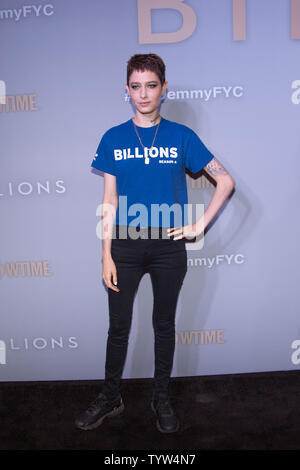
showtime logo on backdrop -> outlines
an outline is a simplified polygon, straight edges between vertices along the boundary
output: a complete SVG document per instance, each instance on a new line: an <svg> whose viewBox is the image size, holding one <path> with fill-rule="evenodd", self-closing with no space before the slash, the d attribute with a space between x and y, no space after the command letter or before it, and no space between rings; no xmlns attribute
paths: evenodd
<svg viewBox="0 0 300 470"><path fill-rule="evenodd" d="M0 106L6 104L6 85L4 81L2 80L0 80Z"/></svg>
<svg viewBox="0 0 300 470"><path fill-rule="evenodd" d="M4 100L1 101L1 95L3 96L2 92L0 87L0 113L4 111L8 113L9 112L25 112L38 111L36 103L36 99L37 95L35 94L8 95L5 95Z"/></svg>
<svg viewBox="0 0 300 470"><path fill-rule="evenodd" d="M6 83L2 80L0 80L0 114L4 111L8 113L9 112L39 111L36 104L36 100L37 94L27 94L7 95L6 90Z"/></svg>
<svg viewBox="0 0 300 470"><path fill-rule="evenodd" d="M52 16L54 13L54 5L50 4L44 5L24 5L20 8L8 9L0 9L0 20L4 21L5 20L12 20L19 21L20 19L27 18L35 16L35 17L46 16Z"/></svg>
<svg viewBox="0 0 300 470"><path fill-rule="evenodd" d="M210 330L193 330L181 331L175 334L175 344L190 345L194 344L197 345L220 344L224 344L226 342L223 336L224 334L224 329L214 329Z"/></svg>
<svg viewBox="0 0 300 470"><path fill-rule="evenodd" d="M0 281L6 274L9 278L26 277L49 277L54 275L50 272L49 261L18 261L16 262L7 262L4 264L0 264Z"/></svg>

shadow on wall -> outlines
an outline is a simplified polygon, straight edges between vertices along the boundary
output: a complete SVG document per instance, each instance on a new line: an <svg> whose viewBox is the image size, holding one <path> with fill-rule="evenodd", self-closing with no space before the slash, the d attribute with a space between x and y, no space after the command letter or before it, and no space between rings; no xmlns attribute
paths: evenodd
<svg viewBox="0 0 300 470"><path fill-rule="evenodd" d="M230 157L219 156L211 147L210 149L215 156L232 175L237 183L236 187L213 221L208 226L205 231L205 244L201 250L187 250L188 258L212 258L219 254L229 253L237 253L251 235L262 215L262 208L257 197L252 193L251 188L231 169ZM188 269L178 300L176 319L176 331L199 330L207 328L214 298L220 285L219 269L209 270L197 266ZM153 294L150 276L146 273L141 280L136 297L137 318L134 319L137 330L131 362L130 377L145 377L144 371L154 370L154 350L152 320ZM206 126L205 134L209 134L209 120L202 117L197 119L193 109L185 102L169 102L165 102L162 115L166 118L186 125L202 135ZM182 349L178 343L175 350L174 365L176 362L175 376L188 376L199 375L200 365L199 366L200 356L195 354L195 347L186 347ZM196 190L188 191L189 202L209 204L215 188L211 185L206 188L201 188L201 192ZM227 213L229 217L225 232L220 232L220 225L216 223L220 217L230 204L233 207ZM188 175L197 179L203 174L210 180L209 176L202 171L196 175ZM256 201L255 207L250 205L249 200ZM209 232L213 227L213 236L209 237ZM197 353L201 353L201 349L197 349ZM223 314L226 315L226 306ZM226 316L224 322L226 325Z"/></svg>

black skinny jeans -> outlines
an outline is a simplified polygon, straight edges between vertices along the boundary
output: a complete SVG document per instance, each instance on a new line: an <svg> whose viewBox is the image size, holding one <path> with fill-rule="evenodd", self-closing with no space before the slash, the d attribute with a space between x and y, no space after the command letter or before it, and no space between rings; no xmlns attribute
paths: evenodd
<svg viewBox="0 0 300 470"><path fill-rule="evenodd" d="M103 392L113 402L118 396L120 383L126 358L129 334L131 325L134 297L143 274L149 271L153 289L153 325L155 342L154 347L155 358L154 393L167 393L173 362L175 343L175 317L177 301L182 284L187 271L187 254L185 244L185 239L174 240L173 237L166 239L160 229L158 240L150 238L149 229L141 229L141 237L148 233L148 239L144 238L133 239L129 238L124 239L112 238L111 253L116 266L119 292L108 289L109 314L109 328L107 342L105 370L105 377Z"/></svg>

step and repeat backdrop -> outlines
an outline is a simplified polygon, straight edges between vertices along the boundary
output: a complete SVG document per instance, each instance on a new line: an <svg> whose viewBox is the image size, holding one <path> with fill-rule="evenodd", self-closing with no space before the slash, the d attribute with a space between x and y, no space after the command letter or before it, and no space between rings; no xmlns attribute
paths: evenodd
<svg viewBox="0 0 300 470"><path fill-rule="evenodd" d="M103 194L103 173L92 170L90 165L102 135L109 128L133 117L134 111L125 89L127 60L135 53L158 53L166 63L168 86L161 108L162 117L190 126L237 181L235 190L206 232L203 242L187 242L188 270L177 305L176 346L173 377L300 369L299 270L299 220L298 213L300 166L300 0L66 0L38 1L33 4L17 0L0 0L0 211L1 215L0 248L0 381L103 379L108 321L107 290L102 280L100 225L100 206ZM153 376L154 344L152 325L153 292L149 273L144 273L133 306L133 321L124 378L145 378ZM186 174L189 202L208 205L215 188L203 173L197 178Z"/></svg>

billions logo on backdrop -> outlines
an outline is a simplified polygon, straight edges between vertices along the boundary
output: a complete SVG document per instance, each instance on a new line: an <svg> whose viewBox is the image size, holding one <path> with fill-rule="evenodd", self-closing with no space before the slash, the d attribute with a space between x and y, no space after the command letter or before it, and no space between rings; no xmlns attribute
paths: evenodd
<svg viewBox="0 0 300 470"><path fill-rule="evenodd" d="M46 182L42 183L38 181L34 183L26 181L21 182L17 183L12 182L8 182L6 186L0 187L0 197L4 197L9 196L9 197L20 196L25 196L27 197L33 195L43 195L47 194L49 195L54 192L59 194L66 193L66 188L63 180L58 180L51 183L48 179Z"/></svg>
<svg viewBox="0 0 300 470"><path fill-rule="evenodd" d="M72 336L68 337L59 336L55 338L53 337L17 338L9 338L9 340L5 341L1 339L0 342L0 365L7 365L7 352L13 352L44 351L53 351L58 349L62 350L67 349L77 349L79 345L77 338Z"/></svg>
<svg viewBox="0 0 300 470"><path fill-rule="evenodd" d="M76 337L69 337L65 338L62 336L56 338L52 337L48 338L43 337L27 338L27 337L20 339L10 338L7 342L7 350L15 351L44 350L66 349L67 348L74 349L78 348L79 345Z"/></svg>
<svg viewBox="0 0 300 470"><path fill-rule="evenodd" d="M179 42L184 40L191 36L195 30L197 25L197 17L195 12L191 6L184 3L184 0L138 0L138 18L139 40L139 44L147 44L170 43ZM168 9L175 10L181 14L182 18L182 25L180 29L174 32L162 33L152 33L151 22L151 10L158 10L161 9ZM246 4L246 0L232 0L232 8L233 40L240 41L246 40L246 21L247 17ZM289 1L291 8L291 39L300 39L300 0L286 0L287 4ZM271 9L269 16L273 13Z"/></svg>

